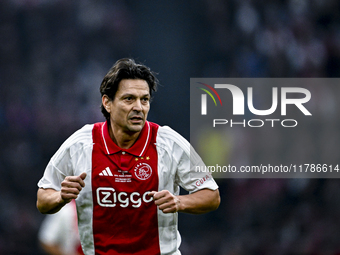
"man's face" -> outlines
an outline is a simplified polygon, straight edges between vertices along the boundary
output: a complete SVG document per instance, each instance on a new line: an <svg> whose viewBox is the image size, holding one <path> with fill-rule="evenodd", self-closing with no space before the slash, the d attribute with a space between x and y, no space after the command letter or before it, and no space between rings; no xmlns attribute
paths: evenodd
<svg viewBox="0 0 340 255"><path fill-rule="evenodd" d="M130 134L135 133L141 131L146 121L147 116L150 108L150 95L148 83L144 80L138 79L123 79L119 84L118 89L113 100L108 102L106 108L110 114L110 120L113 130Z"/></svg>

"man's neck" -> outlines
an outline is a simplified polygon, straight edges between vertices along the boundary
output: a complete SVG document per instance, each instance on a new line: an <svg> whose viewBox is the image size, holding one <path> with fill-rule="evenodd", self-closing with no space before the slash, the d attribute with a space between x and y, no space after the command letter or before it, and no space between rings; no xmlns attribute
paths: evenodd
<svg viewBox="0 0 340 255"><path fill-rule="evenodd" d="M117 146L118 146L123 149L129 149L136 141L141 131L139 132L133 132L129 133L125 132L120 129L116 128L118 129L113 128L112 125L109 125L109 133L111 138Z"/></svg>

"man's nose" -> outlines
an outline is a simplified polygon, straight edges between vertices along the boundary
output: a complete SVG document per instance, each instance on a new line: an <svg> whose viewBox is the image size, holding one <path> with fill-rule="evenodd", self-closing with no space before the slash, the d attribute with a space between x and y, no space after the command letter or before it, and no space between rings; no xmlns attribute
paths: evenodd
<svg viewBox="0 0 340 255"><path fill-rule="evenodd" d="M138 111L142 111L142 104L140 99L137 99L134 104L133 109L133 110Z"/></svg>

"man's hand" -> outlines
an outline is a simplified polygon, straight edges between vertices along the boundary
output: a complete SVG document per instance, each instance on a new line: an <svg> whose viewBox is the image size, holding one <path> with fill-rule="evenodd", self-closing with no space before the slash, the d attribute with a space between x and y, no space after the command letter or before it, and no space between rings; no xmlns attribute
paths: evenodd
<svg viewBox="0 0 340 255"><path fill-rule="evenodd" d="M64 203L69 203L72 199L76 199L78 196L83 187L85 187L85 184L84 179L85 179L87 175L86 173L82 173L81 175L77 176L67 176L61 184L61 192L60 190L61 199L66 202Z"/></svg>
<svg viewBox="0 0 340 255"><path fill-rule="evenodd" d="M193 193L185 195L181 195L175 196L170 192L166 190L158 191L160 192L151 191L148 195L154 198L154 202L163 213L170 213L181 212L195 214L200 214L209 212L218 208L220 201L219 190L217 189L215 190L203 189Z"/></svg>
<svg viewBox="0 0 340 255"><path fill-rule="evenodd" d="M67 176L61 184L61 191L57 191L53 189L49 188L45 189L43 188L39 188L37 194L37 207L40 212L45 214L45 213L49 214L58 212L64 205L72 200L77 198L82 189L85 185L84 179L86 178L86 173L83 173L78 176Z"/></svg>
<svg viewBox="0 0 340 255"><path fill-rule="evenodd" d="M166 190L164 190L157 192L155 191L151 191L148 195L153 197L155 203L158 207L164 213L174 213L179 211L180 205L180 201L178 197L173 195L173 194Z"/></svg>

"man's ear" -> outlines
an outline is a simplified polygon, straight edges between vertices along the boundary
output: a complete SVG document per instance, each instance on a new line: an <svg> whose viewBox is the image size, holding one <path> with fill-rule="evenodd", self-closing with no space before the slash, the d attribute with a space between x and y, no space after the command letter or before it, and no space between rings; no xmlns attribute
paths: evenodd
<svg viewBox="0 0 340 255"><path fill-rule="evenodd" d="M111 105L112 101L107 95L103 95L102 99L102 103L105 109L109 114L111 110Z"/></svg>

